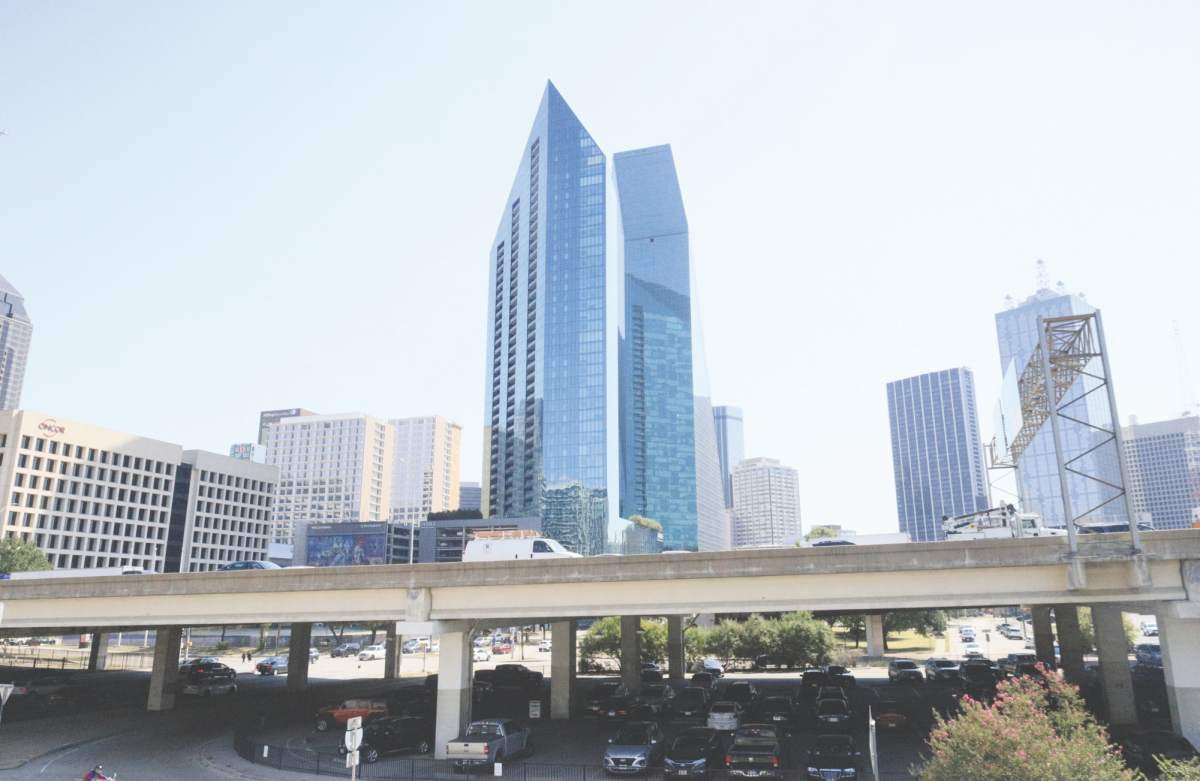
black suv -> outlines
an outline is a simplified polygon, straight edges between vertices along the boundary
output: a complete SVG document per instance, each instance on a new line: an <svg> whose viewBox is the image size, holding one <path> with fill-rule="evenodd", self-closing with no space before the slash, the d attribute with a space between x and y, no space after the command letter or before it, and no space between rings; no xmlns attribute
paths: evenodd
<svg viewBox="0 0 1200 781"><path fill-rule="evenodd" d="M341 644L330 650L330 658L344 657L356 657L361 649L361 644L352 642Z"/></svg>
<svg viewBox="0 0 1200 781"><path fill-rule="evenodd" d="M620 682L602 682L592 688L585 703L585 712L589 715L598 715L601 708L611 696L628 696L628 689Z"/></svg>
<svg viewBox="0 0 1200 781"><path fill-rule="evenodd" d="M744 711L751 711L759 699L759 692L752 682L744 681L737 681L727 685L720 695L720 700L735 702L741 705Z"/></svg>
<svg viewBox="0 0 1200 781"><path fill-rule="evenodd" d="M418 754L427 754L434 744L434 725L427 719L408 716L382 718L363 727L363 740L359 750L359 755L362 761L369 764L375 763L382 755L390 752L410 750ZM339 753L345 755L346 749L344 742L339 745Z"/></svg>
<svg viewBox="0 0 1200 781"><path fill-rule="evenodd" d="M841 779L856 779L860 752L856 752L853 737L846 735L820 735L808 755L806 767L807 771L806 777L834 781Z"/></svg>
<svg viewBox="0 0 1200 781"><path fill-rule="evenodd" d="M668 777L687 776L708 777L724 764L725 755L722 738L716 730L705 727L693 727L683 731L671 743L666 751L664 761L664 774Z"/></svg>
<svg viewBox="0 0 1200 781"><path fill-rule="evenodd" d="M704 720L707 716L708 711L712 703L712 697L709 690L701 687L690 686L683 689L675 701L674 714L677 718Z"/></svg>
<svg viewBox="0 0 1200 781"><path fill-rule="evenodd" d="M759 701L748 720L752 722L772 725L786 733L791 732L795 718L793 704L790 698L782 696L769 696L763 698Z"/></svg>

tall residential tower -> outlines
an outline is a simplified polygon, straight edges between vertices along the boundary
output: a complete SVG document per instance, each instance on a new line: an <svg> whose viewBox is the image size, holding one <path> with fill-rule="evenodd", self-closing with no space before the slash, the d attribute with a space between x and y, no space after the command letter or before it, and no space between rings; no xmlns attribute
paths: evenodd
<svg viewBox="0 0 1200 781"><path fill-rule="evenodd" d="M393 451L390 508L389 520L414 524L426 520L430 513L459 509L461 426L440 416L431 416L389 420L393 435Z"/></svg>
<svg viewBox="0 0 1200 781"><path fill-rule="evenodd" d="M0 275L0 410L19 409L32 332L32 323L24 306L24 298L4 277Z"/></svg>
<svg viewBox="0 0 1200 781"><path fill-rule="evenodd" d="M487 517L542 516L544 532L573 551L592 556L604 552L608 515L606 360L606 158L552 83L548 81L488 255L489 303L483 475L486 482L481 509Z"/></svg>
<svg viewBox="0 0 1200 781"><path fill-rule="evenodd" d="M732 478L734 497L732 538L734 548L750 548L784 544L786 540L798 538L801 530L798 479L798 470L780 464L779 460L768 458L746 459L735 465Z"/></svg>
<svg viewBox="0 0 1200 781"><path fill-rule="evenodd" d="M618 335L620 434L620 515L645 515L661 524L666 550L727 550L730 544L710 393L708 387L698 304L690 258L689 229L670 145L665 145L615 154L613 172L619 206L620 252L624 273L623 316Z"/></svg>

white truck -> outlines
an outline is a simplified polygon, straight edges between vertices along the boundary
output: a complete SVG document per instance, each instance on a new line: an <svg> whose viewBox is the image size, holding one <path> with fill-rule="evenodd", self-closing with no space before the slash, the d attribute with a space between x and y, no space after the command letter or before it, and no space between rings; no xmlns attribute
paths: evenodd
<svg viewBox="0 0 1200 781"><path fill-rule="evenodd" d="M943 526L947 540L989 539L1050 536L1065 536L1069 533L1064 529L1046 527L1040 515L1029 513L1019 513L1012 504L1008 504L982 511L952 518L943 516Z"/></svg>
<svg viewBox="0 0 1200 781"><path fill-rule="evenodd" d="M580 557L580 554L567 551L558 541L534 536L506 537L492 536L482 532L468 542L462 557L462 562L502 561Z"/></svg>

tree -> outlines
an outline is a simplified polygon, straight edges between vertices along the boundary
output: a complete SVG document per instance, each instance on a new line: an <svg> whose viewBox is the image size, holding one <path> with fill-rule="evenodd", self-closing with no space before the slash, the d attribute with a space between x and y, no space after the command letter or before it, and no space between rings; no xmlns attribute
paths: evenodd
<svg viewBox="0 0 1200 781"><path fill-rule="evenodd" d="M808 534L805 535L805 539L808 540L819 538L833 538L838 537L838 532L826 526L813 526L810 530Z"/></svg>
<svg viewBox="0 0 1200 781"><path fill-rule="evenodd" d="M814 666L827 664L835 645L835 638L831 627L824 621L814 619L811 613L799 612L786 615L774 622L771 633L773 644L769 652L779 664L791 667Z"/></svg>
<svg viewBox="0 0 1200 781"><path fill-rule="evenodd" d="M597 663L598 657L605 657L616 662L617 670L621 670L621 619L617 617L606 617L596 621L588 634L577 640L581 661L585 662L589 667ZM641 622L642 633L640 639L640 661L664 662L666 658L667 638L667 628L660 622L644 618Z"/></svg>
<svg viewBox="0 0 1200 781"><path fill-rule="evenodd" d="M738 656L744 659L753 660L759 656L769 654L776 645L774 638L776 621L767 621L757 614L753 614L741 627Z"/></svg>
<svg viewBox="0 0 1200 781"><path fill-rule="evenodd" d="M843 629L855 642L855 647L859 647L860 641L865 638L865 615L860 613L854 614L831 614L820 615L821 619L833 626L840 625Z"/></svg>
<svg viewBox="0 0 1200 781"><path fill-rule="evenodd" d="M53 568L44 553L34 544L18 537L14 536L0 539L0 574L10 574L16 572L39 571L49 570Z"/></svg>
<svg viewBox="0 0 1200 781"><path fill-rule="evenodd" d="M688 669L694 669L699 662L708 655L708 638L710 630L706 628L694 627L684 631L684 649L685 659Z"/></svg>
<svg viewBox="0 0 1200 781"><path fill-rule="evenodd" d="M1078 612L1081 639L1084 653L1090 653L1095 652L1095 633L1093 617L1091 609L1086 607L1079 607ZM1132 621L1123 615L1123 624L1126 637L1128 650L1132 652L1140 633L1133 625Z"/></svg>
<svg viewBox="0 0 1200 781"><path fill-rule="evenodd" d="M890 612L883 614L883 625L885 634L911 630L923 636L927 636L932 633L944 633L948 624L946 614L943 610L904 610Z"/></svg>
<svg viewBox="0 0 1200 781"><path fill-rule="evenodd" d="M936 723L928 741L929 751L922 766L914 767L912 773L924 781L1010 781L1111 781L1142 778L1140 773L1126 769L1119 752L1109 745L1107 733L1091 718L1075 688L1066 685L1059 674L1048 673L1041 679L1026 677L1014 678L1000 684L991 706L962 696L959 713L950 720L935 712Z"/></svg>
<svg viewBox="0 0 1200 781"><path fill-rule="evenodd" d="M662 527L660 523L651 519L638 515L631 515L628 519L630 522L654 532L662 532Z"/></svg>
<svg viewBox="0 0 1200 781"><path fill-rule="evenodd" d="M709 654L721 661L723 665L728 666L738 657L741 644L742 626L734 620L725 619L709 631L706 644L706 649Z"/></svg>
<svg viewBox="0 0 1200 781"><path fill-rule="evenodd" d="M366 627L371 629L371 638L367 645L374 645L376 640L377 632L382 629L384 629L388 626L389 622L369 622Z"/></svg>
<svg viewBox="0 0 1200 781"><path fill-rule="evenodd" d="M645 619L640 623L643 631L640 641L640 660L646 662L665 663L667 654L667 630L665 625L655 620Z"/></svg>

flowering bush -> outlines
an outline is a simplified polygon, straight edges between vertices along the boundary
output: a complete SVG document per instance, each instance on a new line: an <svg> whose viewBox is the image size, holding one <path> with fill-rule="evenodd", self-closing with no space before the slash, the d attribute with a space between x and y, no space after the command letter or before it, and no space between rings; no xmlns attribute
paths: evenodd
<svg viewBox="0 0 1200 781"><path fill-rule="evenodd" d="M1186 761L1180 760L1165 760L1159 762L1159 781L1200 781L1200 760L1191 759Z"/></svg>
<svg viewBox="0 0 1200 781"><path fill-rule="evenodd" d="M1058 674L1045 673L1043 678L1019 677L1001 684L990 706L963 696L960 701L960 713L948 720L939 715L928 743L929 752L923 765L912 768L915 775L925 781L1100 781L1144 778L1139 772L1127 769L1116 747L1109 745L1107 734L1086 711L1076 688L1066 685Z"/></svg>

